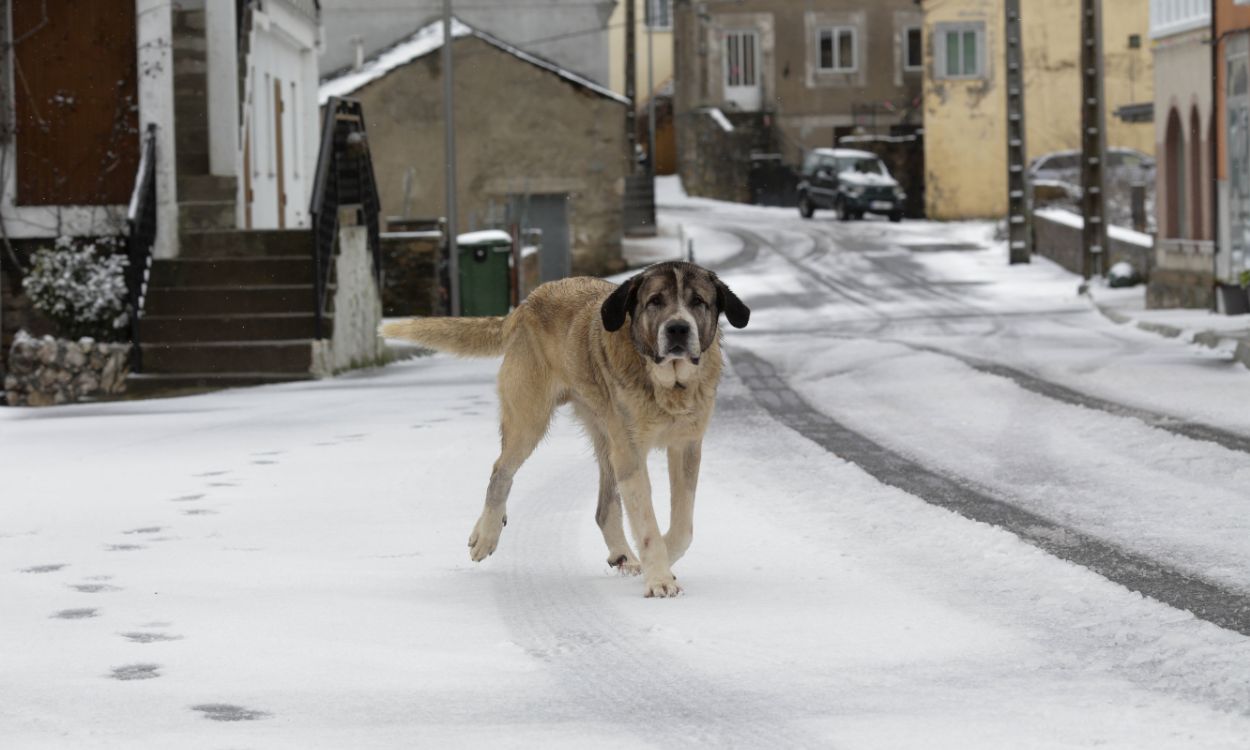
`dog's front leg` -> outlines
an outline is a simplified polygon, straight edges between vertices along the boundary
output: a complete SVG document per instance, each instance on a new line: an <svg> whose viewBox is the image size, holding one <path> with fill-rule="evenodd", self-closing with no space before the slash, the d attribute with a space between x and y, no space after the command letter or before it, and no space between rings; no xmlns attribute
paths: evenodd
<svg viewBox="0 0 1250 750"><path fill-rule="evenodd" d="M644 453L633 446L623 446L612 449L612 462L619 490L635 539L641 561L647 597L665 597L676 596L680 590L672 573L665 541L659 530L651 498L651 487Z"/></svg>
<svg viewBox="0 0 1250 750"><path fill-rule="evenodd" d="M694 440L688 443L669 446L667 450L671 501L670 526L665 538L670 565L675 564L684 554L692 541L694 502L701 460L701 440Z"/></svg>

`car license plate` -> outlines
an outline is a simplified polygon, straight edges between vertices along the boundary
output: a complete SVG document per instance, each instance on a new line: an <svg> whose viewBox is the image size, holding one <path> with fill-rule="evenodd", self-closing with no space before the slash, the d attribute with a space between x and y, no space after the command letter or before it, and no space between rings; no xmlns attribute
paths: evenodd
<svg viewBox="0 0 1250 750"><path fill-rule="evenodd" d="M893 203L888 201L872 201L869 207L873 210L892 210L894 207Z"/></svg>

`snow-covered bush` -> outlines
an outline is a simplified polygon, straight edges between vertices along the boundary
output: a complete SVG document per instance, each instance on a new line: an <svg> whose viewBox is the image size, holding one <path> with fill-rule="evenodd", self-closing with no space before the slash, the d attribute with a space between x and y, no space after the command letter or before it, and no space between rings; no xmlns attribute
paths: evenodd
<svg viewBox="0 0 1250 750"><path fill-rule="evenodd" d="M94 242L77 245L71 238L58 238L55 248L41 248L32 256L32 268L23 280L22 285L37 310L53 322L62 336L72 339L86 337L106 341L116 340L122 335L129 321L127 309L127 290L124 273L128 262L126 257L101 251Z"/></svg>

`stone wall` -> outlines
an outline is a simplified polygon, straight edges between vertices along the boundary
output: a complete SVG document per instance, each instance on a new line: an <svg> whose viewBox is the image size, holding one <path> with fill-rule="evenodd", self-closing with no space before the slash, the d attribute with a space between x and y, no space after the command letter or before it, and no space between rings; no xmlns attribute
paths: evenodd
<svg viewBox="0 0 1250 750"><path fill-rule="evenodd" d="M446 303L441 292L439 276L439 261L442 250L442 232L401 232L384 234L381 238L384 274L382 293L383 314L388 317L400 317L446 315Z"/></svg>
<svg viewBox="0 0 1250 750"><path fill-rule="evenodd" d="M678 168L683 186L689 195L749 204L752 200L750 187L751 153L772 153L772 129L763 123L763 119L753 115L716 115L708 110L697 110L680 116L677 123L678 135ZM724 125L727 121L732 129L727 130Z"/></svg>
<svg viewBox="0 0 1250 750"><path fill-rule="evenodd" d="M87 337L76 342L46 336L38 340L20 331L15 338L8 357L9 366L4 378L5 394L9 406L39 406L70 403L102 396L116 395L124 392L129 368L130 343L115 344L97 343Z"/></svg>

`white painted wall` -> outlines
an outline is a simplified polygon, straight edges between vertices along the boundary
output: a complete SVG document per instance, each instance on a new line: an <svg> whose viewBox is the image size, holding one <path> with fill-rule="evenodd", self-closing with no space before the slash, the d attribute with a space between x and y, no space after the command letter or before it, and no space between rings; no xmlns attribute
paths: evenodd
<svg viewBox="0 0 1250 750"><path fill-rule="evenodd" d="M279 1L266 3L265 12L254 12L246 88L244 138L251 138L250 161L244 168L249 169L252 193L251 224L253 228L278 228L277 117L281 116L284 176L283 181L286 197L285 228L307 227L312 178L315 166L319 121L316 98L318 81L317 60L318 28L309 17ZM282 113L276 114L274 80L281 82ZM244 180L240 179L239 203L241 217L246 213Z"/></svg>
<svg viewBox="0 0 1250 750"><path fill-rule="evenodd" d="M238 65L236 9L234 3L210 2L205 7L207 58L207 99L208 103L210 174L222 176L236 176L241 162L241 151L239 137Z"/></svg>

